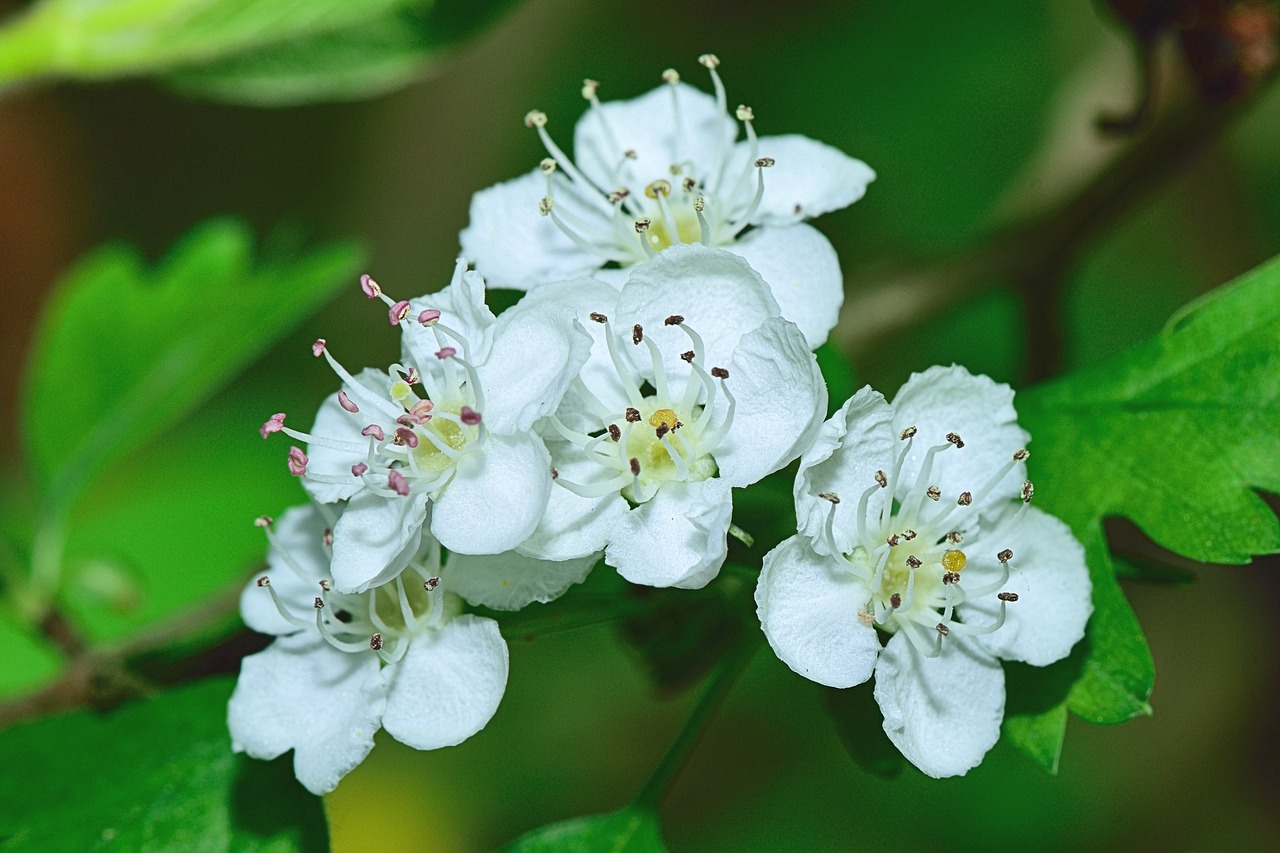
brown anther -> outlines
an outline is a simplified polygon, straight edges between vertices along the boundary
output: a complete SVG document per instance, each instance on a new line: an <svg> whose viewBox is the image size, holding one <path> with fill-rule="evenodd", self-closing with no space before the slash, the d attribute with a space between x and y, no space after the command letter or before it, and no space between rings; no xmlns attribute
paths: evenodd
<svg viewBox="0 0 1280 853"><path fill-rule="evenodd" d="M917 427L913 425L908 427L901 431L900 436L900 440L906 440L914 437L918 433Z"/></svg>
<svg viewBox="0 0 1280 853"><path fill-rule="evenodd" d="M768 157L763 157L756 160L754 165L758 168L768 168L773 166L777 163L775 159Z"/></svg>
<svg viewBox="0 0 1280 853"><path fill-rule="evenodd" d="M380 651L383 647L383 641L381 633L374 633L370 639L370 647L375 651Z"/></svg>
<svg viewBox="0 0 1280 853"><path fill-rule="evenodd" d="M258 578L256 582L256 586L263 588L270 586L270 580L268 576L263 576Z"/></svg>
<svg viewBox="0 0 1280 853"><path fill-rule="evenodd" d="M638 458L632 457L629 462L631 474L636 477L639 476L641 469Z"/></svg>
<svg viewBox="0 0 1280 853"><path fill-rule="evenodd" d="M965 443L957 433L948 432L945 437L947 442L951 443L959 449L964 447Z"/></svg>
<svg viewBox="0 0 1280 853"><path fill-rule="evenodd" d="M645 195L651 199L656 199L660 196L665 197L669 196L671 191L671 186L670 182L664 179L659 179L649 184L645 189Z"/></svg>
<svg viewBox="0 0 1280 853"><path fill-rule="evenodd" d="M886 488L888 484L886 474L881 470L877 470L874 476L875 482L882 488Z"/></svg>
<svg viewBox="0 0 1280 853"><path fill-rule="evenodd" d="M615 205L618 204L630 195L630 191L626 188L619 188L611 193L609 197L610 203Z"/></svg>
<svg viewBox="0 0 1280 853"><path fill-rule="evenodd" d="M605 314L597 312L593 312L589 314L589 318L593 321L597 323L603 324L608 322L608 318Z"/></svg>
<svg viewBox="0 0 1280 853"><path fill-rule="evenodd" d="M1001 592L996 596L1000 601L1012 603L1018 601L1019 597L1017 593L1007 592Z"/></svg>
<svg viewBox="0 0 1280 853"><path fill-rule="evenodd" d="M619 442L621 435L621 429L615 424L610 423L608 427L608 432L611 439L615 442Z"/></svg>
<svg viewBox="0 0 1280 853"><path fill-rule="evenodd" d="M697 186L697 181L691 177L685 177L682 182L682 187L685 193L692 193Z"/></svg>
<svg viewBox="0 0 1280 853"><path fill-rule="evenodd" d="M651 224L651 220L647 218L641 218L635 221L634 226L637 233L643 234L648 230Z"/></svg>
<svg viewBox="0 0 1280 853"><path fill-rule="evenodd" d="M530 128L543 127L547 124L547 117L545 113L539 110L530 110L524 118L525 125Z"/></svg>
<svg viewBox="0 0 1280 853"><path fill-rule="evenodd" d="M1025 449L1019 449L1012 456L1013 460L1018 461L1022 461L1026 460L1029 456L1029 452Z"/></svg>
<svg viewBox="0 0 1280 853"><path fill-rule="evenodd" d="M952 531L947 533L945 537L946 541L951 544L961 544L963 537L959 531Z"/></svg>
<svg viewBox="0 0 1280 853"><path fill-rule="evenodd" d="M961 493L958 497L957 502L958 506L968 506L972 504L972 494L966 491Z"/></svg>
<svg viewBox="0 0 1280 853"><path fill-rule="evenodd" d="M1014 555L1011 549L1006 549L1001 551L997 554L997 558L1000 563L1005 564L1012 560Z"/></svg>
<svg viewBox="0 0 1280 853"><path fill-rule="evenodd" d="M685 320L684 316L676 314L674 314L667 317L664 321L664 325L669 326L681 325Z"/></svg>
<svg viewBox="0 0 1280 853"><path fill-rule="evenodd" d="M1021 491L1021 498L1024 503L1030 503L1034 495L1034 484L1027 480L1023 485Z"/></svg>
<svg viewBox="0 0 1280 853"><path fill-rule="evenodd" d="M550 469L550 473L553 480L557 480L559 475L557 470L553 465Z"/></svg>
<svg viewBox="0 0 1280 853"><path fill-rule="evenodd" d="M890 604L893 609L900 609L902 602L901 594L895 593L890 596Z"/></svg>
<svg viewBox="0 0 1280 853"><path fill-rule="evenodd" d="M943 574L943 585L950 585L959 583L961 577L959 573L953 572L948 572Z"/></svg>
<svg viewBox="0 0 1280 853"><path fill-rule="evenodd" d="M438 577L430 577L424 583L424 588L429 592L434 591L439 585L442 580Z"/></svg>
<svg viewBox="0 0 1280 853"><path fill-rule="evenodd" d="M556 161L552 158L548 157L540 161L539 167L541 171L547 174L555 173L557 166Z"/></svg>
<svg viewBox="0 0 1280 853"><path fill-rule="evenodd" d="M322 579L317 582L323 592L330 592L332 589L332 582L328 579Z"/></svg>
<svg viewBox="0 0 1280 853"><path fill-rule="evenodd" d="M906 562L909 567L913 569L917 569L921 567L922 563L915 555L908 555Z"/></svg>
<svg viewBox="0 0 1280 853"><path fill-rule="evenodd" d="M632 331L632 336L633 344L638 345L643 341L644 337L643 332L643 328L641 324L634 324Z"/></svg>
<svg viewBox="0 0 1280 853"><path fill-rule="evenodd" d="M628 149L624 151L624 158L632 160L636 160L638 156L636 151L633 149Z"/></svg>
<svg viewBox="0 0 1280 853"><path fill-rule="evenodd" d="M695 358L695 352L691 350L685 352L681 354L680 358L688 363L692 363Z"/></svg>
<svg viewBox="0 0 1280 853"><path fill-rule="evenodd" d="M325 605L323 599L320 597L315 597L313 605L315 609L319 610L324 608Z"/></svg>
<svg viewBox="0 0 1280 853"><path fill-rule="evenodd" d="M839 504L841 501L839 496L832 492L822 492L818 494L819 498L827 501L833 504Z"/></svg>
<svg viewBox="0 0 1280 853"><path fill-rule="evenodd" d="M906 541L910 541L917 537L917 533L913 530L908 529L903 531L902 538Z"/></svg>
<svg viewBox="0 0 1280 853"><path fill-rule="evenodd" d="M930 486L926 491L926 495L930 500L937 501L941 498L941 489L937 486Z"/></svg>
<svg viewBox="0 0 1280 853"><path fill-rule="evenodd" d="M886 539L886 543L891 547L895 547L899 544L901 540L899 535L893 534Z"/></svg>
<svg viewBox="0 0 1280 853"><path fill-rule="evenodd" d="M549 215L552 211L554 207L554 202L552 198L548 196L545 196L540 199L538 206L538 211L540 215L545 216Z"/></svg>
<svg viewBox="0 0 1280 853"><path fill-rule="evenodd" d="M723 380L729 378L729 371L722 367L712 367L710 371L710 375Z"/></svg>
<svg viewBox="0 0 1280 853"><path fill-rule="evenodd" d="M660 440L670 431L670 427L664 423L658 426L655 431L656 438Z"/></svg>
<svg viewBox="0 0 1280 853"><path fill-rule="evenodd" d="M640 412L636 409L632 407L628 407L625 412L625 418L627 422L632 423L639 422L641 418Z"/></svg>
<svg viewBox="0 0 1280 853"><path fill-rule="evenodd" d="M939 622L935 627L938 633L944 637L949 635L950 630L946 624Z"/></svg>

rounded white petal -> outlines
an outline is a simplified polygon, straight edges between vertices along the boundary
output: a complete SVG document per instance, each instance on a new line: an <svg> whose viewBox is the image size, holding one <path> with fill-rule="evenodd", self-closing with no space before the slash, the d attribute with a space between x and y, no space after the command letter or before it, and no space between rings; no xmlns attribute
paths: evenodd
<svg viewBox="0 0 1280 853"><path fill-rule="evenodd" d="M711 178L721 152L729 153L737 133L736 123L717 105L714 97L682 82L674 87L679 113L678 121L672 86L664 85L634 99L603 102L604 124L594 110L588 110L576 123L574 135L574 158L579 168L607 193L619 182L615 172L626 150L634 151L636 157L623 163L623 182L636 192L658 178L671 179L669 169L672 164L692 163L695 176L703 180Z"/></svg>
<svg viewBox="0 0 1280 853"><path fill-rule="evenodd" d="M536 559L557 561L592 556L604 549L614 528L629 511L626 501L616 492L597 498L584 498L563 487L553 485L550 492L547 508L534 533L518 546L518 551Z"/></svg>
<svg viewBox="0 0 1280 853"><path fill-rule="evenodd" d="M508 674L508 652L495 621L471 615L462 615L451 620L438 630L428 631L413 638L404 658L383 670L389 691L383 726L396 740L418 749L434 749L458 744L484 728L495 712L504 693Z"/></svg>
<svg viewBox="0 0 1280 853"><path fill-rule="evenodd" d="M832 530L839 553L850 553L855 545L859 501L865 491L876 484L876 470L891 470L898 439L891 426L893 413L881 394L867 386L861 389L824 423L811 447L802 455L794 487L798 530L811 540L818 553L827 552L825 532L830 514L835 514ZM887 489L878 489L868 498L868 514L878 515L887 496ZM830 494L839 498L839 504L834 505L819 494Z"/></svg>
<svg viewBox="0 0 1280 853"><path fill-rule="evenodd" d="M1084 550L1067 525L1055 517L1031 506L1015 526L1010 522L1015 514L1012 503L1008 512L992 532L982 531L981 546L992 552L1008 548L1014 552L1011 575L1002 590L1018 594L1018 600L1007 605L1005 624L993 633L978 636L974 640L995 656L1043 667L1067 656L1073 646L1083 638L1087 622L1092 612L1091 586ZM965 603L959 608L966 621L990 625L996 618L1000 603L994 593ZM978 589L999 577L990 563L964 571L964 587Z"/></svg>
<svg viewBox="0 0 1280 853"><path fill-rule="evenodd" d="M964 448L952 447L936 455L930 484L941 486L944 500L953 499L962 491L978 491L1010 460L1014 452L1027 446L1030 436L1017 425L1012 389L985 376L974 376L962 367L936 366L912 375L893 400L894 427L897 431L913 425L919 430L903 469L903 482L914 483L929 447L946 444L946 434L954 432L964 441ZM975 503L975 508L985 514L993 499L1002 502L1018 494L1026 475L1026 465L1019 461L1000 482L986 503Z"/></svg>
<svg viewBox="0 0 1280 853"><path fill-rule="evenodd" d="M597 561L596 555L560 561L539 560L511 550L497 555L477 555L451 554L442 573L446 589L461 596L470 604L499 610L516 611L534 602L545 603L561 597L572 585L583 582Z"/></svg>
<svg viewBox="0 0 1280 853"><path fill-rule="evenodd" d="M426 496L414 493L407 496L384 497L371 492L365 492L352 499L335 526L331 570L334 586L341 593L358 593L391 579L401 572L419 549L426 512Z"/></svg>
<svg viewBox="0 0 1280 853"><path fill-rule="evenodd" d="M417 367L421 371L433 369L439 360L435 355L443 346L453 346L463 358L476 365L487 357L494 338L497 320L486 304L486 287L484 278L478 271L466 270L459 275L455 267L454 279L440 291L410 300L410 313L400 326L402 333L402 352L405 363ZM425 308L441 311L439 324L450 329L465 339L465 343L448 336L437 327L423 327L416 319Z"/></svg>
<svg viewBox="0 0 1280 853"><path fill-rule="evenodd" d="M810 348L816 348L826 341L829 333L835 327L844 297L843 277L834 248L818 230L805 223L789 226L770 226L755 228L725 248L744 258L765 280L780 308L781 316L797 324L804 334Z"/></svg>
<svg viewBox="0 0 1280 853"><path fill-rule="evenodd" d="M981 648L954 634L944 640L941 655L932 659L921 655L906 636L899 633L885 646L876 668L874 694L884 716L883 729L905 757L928 776L940 778L962 775L979 764L998 738L1005 707L1005 677L997 660Z"/></svg>
<svg viewBox="0 0 1280 853"><path fill-rule="evenodd" d="M773 159L776 164L764 170L764 193L759 208L751 220L756 223L788 224L843 208L861 199L876 175L866 164L829 145L797 134L760 137L757 155ZM748 142L738 143L734 162L749 158Z"/></svg>
<svg viewBox="0 0 1280 853"><path fill-rule="evenodd" d="M537 420L555 411L573 379L577 376L590 353L592 339L567 307L548 305L536 308L518 307L506 312L498 322L492 347L486 360L477 367L485 398L485 410L482 414L488 428L497 434L528 431Z"/></svg>
<svg viewBox="0 0 1280 853"><path fill-rule="evenodd" d="M528 289L542 282L556 281L586 274L600 266L601 259L581 249L555 225L550 217L539 215L539 202L546 194L546 179L538 169L521 177L492 186L475 194L470 204L470 221L459 237L463 255L475 263L477 271L496 287Z"/></svg>
<svg viewBox="0 0 1280 853"><path fill-rule="evenodd" d="M550 457L541 439L534 433L507 435L489 433L485 438L483 447L469 451L458 462L454 476L435 499L431 521L431 532L451 552L468 554L496 554L513 549L533 533L546 508L551 486Z"/></svg>
<svg viewBox="0 0 1280 853"><path fill-rule="evenodd" d="M859 612L871 597L866 585L851 574L839 571L837 558L819 556L800 535L783 542L765 557L755 596L762 628L776 655L797 673L813 681L833 687L844 688L864 683L871 675L881 648L875 629L859 620Z"/></svg>
<svg viewBox="0 0 1280 853"><path fill-rule="evenodd" d="M724 440L714 453L720 476L735 487L744 487L785 466L811 445L822 424L827 405L827 389L818 365L803 336L794 323L780 318L772 318L742 337L735 351L725 385L736 398L735 415Z"/></svg>
<svg viewBox="0 0 1280 853"><path fill-rule="evenodd" d="M688 369L680 360L680 354L690 349L690 339L677 327L663 325L666 318L675 315L684 316L686 324L702 337L707 352L697 354L701 363L708 367L728 365L741 337L770 318L779 316L778 306L763 279L743 258L729 252L696 244L678 244L666 249L653 259L634 268L619 297L617 313L625 330L641 323L645 334L657 343L669 370ZM647 364L648 358L638 357L638 364Z"/></svg>
<svg viewBox="0 0 1280 853"><path fill-rule="evenodd" d="M265 575L279 598L292 614L308 619L312 616L310 611L318 589L318 582L329 575L329 557L323 545L324 533L330 523L312 503L287 509L276 522L272 531L275 542L267 551L267 572L256 574L242 592L240 600L240 613L247 626L258 632L268 634L288 634L297 632L301 628L284 617L276 606L270 591L258 585L258 580Z"/></svg>
<svg viewBox="0 0 1280 853"><path fill-rule="evenodd" d="M653 498L628 512L618 523L605 554L606 563L616 568L621 576L634 583L659 587L702 588L716 576L727 554L726 537L732 510L730 486L719 477L693 483L666 482Z"/></svg>
<svg viewBox="0 0 1280 853"><path fill-rule="evenodd" d="M290 749L295 750L294 765L297 778L309 790L317 795L327 793L370 752L386 702L386 692L376 654L347 654L333 648L315 634L303 635L280 638L265 650L242 660L240 676L228 704L228 724L234 750L261 759L273 759Z"/></svg>

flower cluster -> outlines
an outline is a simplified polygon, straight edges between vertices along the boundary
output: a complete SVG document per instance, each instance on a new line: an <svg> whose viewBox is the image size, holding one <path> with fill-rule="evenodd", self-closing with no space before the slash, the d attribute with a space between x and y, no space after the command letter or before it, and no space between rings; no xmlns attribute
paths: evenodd
<svg viewBox="0 0 1280 853"><path fill-rule="evenodd" d="M553 141L544 112L525 117L549 155L533 172L476 194L452 280L433 295L398 299L367 275L359 283L366 298L381 302L402 343L397 363L351 372L324 338L311 347L336 375L337 387L307 427L277 412L259 430L292 438L286 462L312 501L260 523L270 539L268 568L245 589L241 610L250 627L278 637L265 651L246 659L228 710L234 747L265 759L293 749L297 776L311 791L326 793L370 751L377 728L420 750L457 744L487 725L506 687L507 651L495 620L465 611L469 605L511 611L563 595L601 560L633 584L698 589L714 580L726 558L734 494L799 459L795 493L798 533L765 556L757 596L761 624L778 656L806 678L843 688L875 677L886 730L907 757L933 776L960 773L977 763L996 737L1004 708L1000 658L1044 664L1068 654L1089 615L1089 584L1080 547L1060 522L1034 509L1009 389L952 367L914 376L892 405L865 388L827 421L827 390L813 353L835 325L843 285L834 249L805 219L859 200L874 174L858 160L803 136L757 136L750 107L730 108L715 56L702 56L714 94L689 86L668 70L661 87L632 101L601 103L598 83L586 80L572 159ZM516 306L496 317L485 304L486 283L528 291Z"/></svg>

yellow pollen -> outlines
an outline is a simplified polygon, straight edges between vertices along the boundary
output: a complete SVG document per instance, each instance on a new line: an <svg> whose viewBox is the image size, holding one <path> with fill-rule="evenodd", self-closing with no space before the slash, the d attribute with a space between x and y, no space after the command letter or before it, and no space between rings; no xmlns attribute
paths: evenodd
<svg viewBox="0 0 1280 853"><path fill-rule="evenodd" d="M648 419L649 425L655 428L665 426L669 429L674 429L679 422L677 415L673 410L666 408L656 410Z"/></svg>
<svg viewBox="0 0 1280 853"><path fill-rule="evenodd" d="M948 550L942 555L941 563L944 571L951 573L960 573L967 564L967 558L963 551L957 550Z"/></svg>

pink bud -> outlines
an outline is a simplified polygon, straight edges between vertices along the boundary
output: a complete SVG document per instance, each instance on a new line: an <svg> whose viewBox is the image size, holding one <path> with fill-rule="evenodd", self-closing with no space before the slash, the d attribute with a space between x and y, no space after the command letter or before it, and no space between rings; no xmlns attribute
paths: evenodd
<svg viewBox="0 0 1280 853"><path fill-rule="evenodd" d="M481 414L468 406L463 406L459 413L461 421L465 424L471 426L477 425L481 422L482 418Z"/></svg>
<svg viewBox="0 0 1280 853"><path fill-rule="evenodd" d="M341 407L348 412L353 413L359 412L359 409L357 405L351 401L345 391L339 390L337 397L338 401Z"/></svg>
<svg viewBox="0 0 1280 853"><path fill-rule="evenodd" d="M259 431L262 438L266 439L268 435L282 430L286 415L282 412L273 415L265 422L261 426Z"/></svg>
<svg viewBox="0 0 1280 853"><path fill-rule="evenodd" d="M312 345L313 356L320 357L325 351L327 341L322 338L318 338Z"/></svg>
<svg viewBox="0 0 1280 853"><path fill-rule="evenodd" d="M307 455L297 446L292 446L289 452L288 463L289 472L295 476L302 476L306 473L309 460Z"/></svg>
<svg viewBox="0 0 1280 853"><path fill-rule="evenodd" d="M363 274L360 279L360 285L366 296L370 299L375 299L381 296L382 291L378 283L367 274Z"/></svg>
<svg viewBox="0 0 1280 853"><path fill-rule="evenodd" d="M371 436L380 441L384 440L385 436L384 432L380 426L376 424L370 424L363 429L361 434L366 437Z"/></svg>
<svg viewBox="0 0 1280 853"><path fill-rule="evenodd" d="M402 300L393 304L389 310L389 318L391 325L398 326L403 319L407 316L410 310L410 303L406 300Z"/></svg>
<svg viewBox="0 0 1280 853"><path fill-rule="evenodd" d="M457 350L453 347L445 346L435 354L437 358L442 360L456 356Z"/></svg>
<svg viewBox="0 0 1280 853"><path fill-rule="evenodd" d="M409 486L407 481L398 469L391 469L388 474L388 486L397 494L401 496L407 496L409 493Z"/></svg>
<svg viewBox="0 0 1280 853"><path fill-rule="evenodd" d="M438 322L441 316L441 311L434 309L425 309L419 314L418 321L421 325L430 326Z"/></svg>
<svg viewBox="0 0 1280 853"><path fill-rule="evenodd" d="M418 436L411 429L404 427L400 427L395 432L395 437L392 441L398 445L406 446L410 448L416 448L419 443Z"/></svg>
<svg viewBox="0 0 1280 853"><path fill-rule="evenodd" d="M358 463L353 465L351 469L353 476L360 477L368 470L368 466L364 463Z"/></svg>

